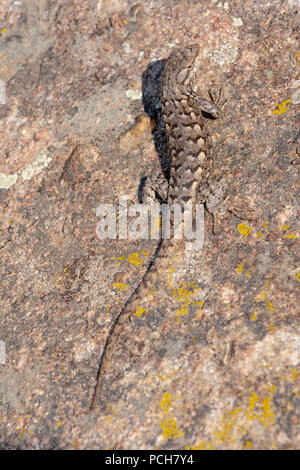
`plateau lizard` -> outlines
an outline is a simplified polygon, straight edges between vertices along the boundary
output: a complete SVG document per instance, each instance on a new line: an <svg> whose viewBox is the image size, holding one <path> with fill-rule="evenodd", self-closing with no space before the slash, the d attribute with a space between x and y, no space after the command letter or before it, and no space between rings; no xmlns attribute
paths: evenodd
<svg viewBox="0 0 300 470"><path fill-rule="evenodd" d="M212 163L210 152L211 141L206 129L202 111L215 118L220 117L221 113L215 102L218 101L211 95L212 101L202 99L193 89L193 81L198 67L197 60L199 53L199 46L194 44L186 47L173 50L166 61L162 77L161 96L162 113L168 145L170 164L170 174L167 195L167 201L168 205L179 204L183 208L183 204L192 204L192 208L197 203L205 203L209 196L207 191ZM109 358L113 355L113 344L123 325L133 315L145 296L145 291L154 285L156 280L163 274L178 250L178 244L171 235L171 239L161 239L152 262L140 283L114 320L109 332L100 360L95 388L90 409L95 409L98 394ZM171 224L174 231L174 223Z"/></svg>

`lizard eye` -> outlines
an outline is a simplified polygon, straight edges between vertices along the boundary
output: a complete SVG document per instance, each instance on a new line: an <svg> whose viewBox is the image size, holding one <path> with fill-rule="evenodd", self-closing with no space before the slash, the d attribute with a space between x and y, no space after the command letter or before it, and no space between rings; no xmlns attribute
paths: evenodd
<svg viewBox="0 0 300 470"><path fill-rule="evenodd" d="M185 69L180 70L178 74L177 75L177 80L179 83L183 83L186 78L187 78L189 70L189 68L185 68Z"/></svg>

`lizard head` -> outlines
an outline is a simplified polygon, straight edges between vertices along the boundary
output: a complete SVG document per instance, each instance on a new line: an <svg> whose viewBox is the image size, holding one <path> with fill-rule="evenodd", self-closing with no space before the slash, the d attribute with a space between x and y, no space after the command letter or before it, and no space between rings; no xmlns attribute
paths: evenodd
<svg viewBox="0 0 300 470"><path fill-rule="evenodd" d="M193 44L182 48L174 49L167 60L164 71L164 82L170 82L174 81L180 85L186 85L189 83L195 72L196 66L195 60L198 55L199 51L199 45Z"/></svg>

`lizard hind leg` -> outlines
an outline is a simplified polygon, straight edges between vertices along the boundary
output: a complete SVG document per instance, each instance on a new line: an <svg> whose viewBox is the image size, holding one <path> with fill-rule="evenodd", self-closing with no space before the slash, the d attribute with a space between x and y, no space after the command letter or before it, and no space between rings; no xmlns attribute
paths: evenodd
<svg viewBox="0 0 300 470"><path fill-rule="evenodd" d="M233 202L231 192L229 193L229 188L233 189L229 182L229 178L225 177L222 177L207 185L206 191L205 206L207 210L213 217L213 229L214 233L220 232L221 223L228 212L243 220L256 220L255 210L244 201Z"/></svg>

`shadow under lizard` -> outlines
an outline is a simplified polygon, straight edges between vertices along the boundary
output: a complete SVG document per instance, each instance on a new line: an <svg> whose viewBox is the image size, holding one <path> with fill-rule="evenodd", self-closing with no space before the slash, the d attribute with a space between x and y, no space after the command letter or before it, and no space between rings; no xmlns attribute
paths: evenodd
<svg viewBox="0 0 300 470"><path fill-rule="evenodd" d="M204 204L208 197L207 188L212 166L212 160L210 152L211 141L206 129L202 111L217 119L222 114L215 103L202 99L193 89L193 81L198 67L197 60L199 56L199 46L195 44L186 47L173 50L166 62L162 77L161 98L162 112L167 140L170 163L170 175L168 187L167 203L171 206L178 203L184 211L184 204L191 204L193 208L197 202ZM164 275L166 269L178 249L178 244L171 235L171 239L161 239L154 256L143 278L116 317L109 331L106 342L101 355L95 387L90 410L95 408L99 391L104 377L109 359L114 353L113 345L124 323L136 314L137 307L142 303L145 291L153 286L158 278ZM174 227L171 227L171 233L174 233Z"/></svg>

